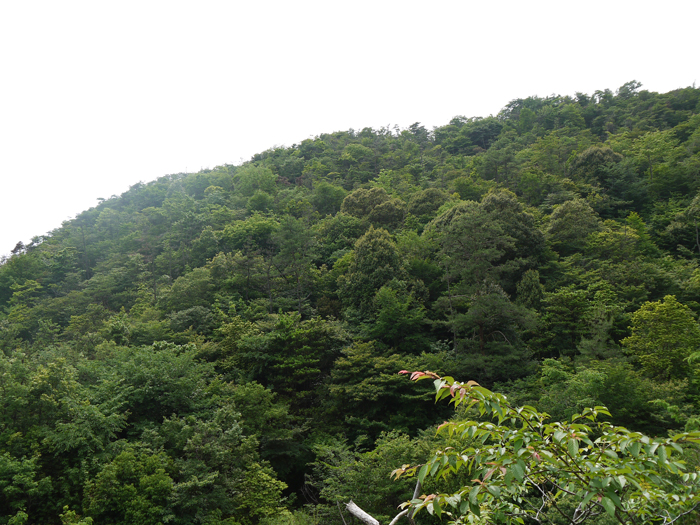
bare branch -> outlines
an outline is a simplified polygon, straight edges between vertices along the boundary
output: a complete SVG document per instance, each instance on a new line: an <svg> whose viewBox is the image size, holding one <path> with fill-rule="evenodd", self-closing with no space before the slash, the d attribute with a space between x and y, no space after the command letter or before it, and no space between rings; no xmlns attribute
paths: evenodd
<svg viewBox="0 0 700 525"><path fill-rule="evenodd" d="M700 505L700 503L695 505L690 509L680 514L674 518L669 520L669 518L665 517L664 518L664 522L662 523L667 524L665 523L671 524L675 522L680 518L695 511Z"/></svg>
<svg viewBox="0 0 700 525"><path fill-rule="evenodd" d="M409 508L408 508L398 513L394 518L389 524L390 525L394 525L398 522L401 517L408 514L411 509Z"/></svg>
<svg viewBox="0 0 700 525"><path fill-rule="evenodd" d="M497 333L501 335L507 343L512 345L512 344L508 339L502 332L498 330L494 330L491 334L493 334Z"/></svg>
<svg viewBox="0 0 700 525"><path fill-rule="evenodd" d="M343 522L344 525L348 525L347 524L344 519L340 505L340 503L341 502L337 501L338 509L339 509L339 513Z"/></svg>
<svg viewBox="0 0 700 525"><path fill-rule="evenodd" d="M346 509L354 516L364 523L368 525L380 525L378 521L359 507L351 500L347 505L346 503Z"/></svg>

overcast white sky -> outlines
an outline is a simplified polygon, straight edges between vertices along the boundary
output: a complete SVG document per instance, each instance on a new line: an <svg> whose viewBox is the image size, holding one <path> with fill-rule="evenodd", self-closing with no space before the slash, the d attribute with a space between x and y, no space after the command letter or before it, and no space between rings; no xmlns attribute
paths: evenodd
<svg viewBox="0 0 700 525"><path fill-rule="evenodd" d="M446 124L454 115L485 116L497 113L510 99L534 95L591 93L636 79L648 90L664 92L700 81L697 32L700 4L697 0L574 2L564 1L384 1L237 0L221 1L30 1L0 0L0 254L8 253L16 243L50 231L103 198L126 191L130 185L167 174L247 161L252 155L276 145L290 145L321 133L388 125L406 127L417 120L428 127Z"/></svg>

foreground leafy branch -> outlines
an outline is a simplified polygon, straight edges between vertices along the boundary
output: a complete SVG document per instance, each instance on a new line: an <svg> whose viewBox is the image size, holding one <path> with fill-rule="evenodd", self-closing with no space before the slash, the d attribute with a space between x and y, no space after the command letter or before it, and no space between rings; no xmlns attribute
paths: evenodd
<svg viewBox="0 0 700 525"><path fill-rule="evenodd" d="M473 381L464 383L426 371L411 373L411 380L433 379L436 391L436 400L448 398L455 407L462 405L480 414L478 420L450 421L439 426L438 431L460 439L465 445L461 450L452 447L437 451L424 465L406 465L392 473L394 478L413 475L422 483L427 478L443 479L466 470L472 483L451 494L424 494L403 504L401 508L425 509L436 516L447 515L453 524L472 523L551 523L555 520L577 525L605 512L618 523L637 525L652 523L670 524L700 508L700 480L697 471L689 472L681 458L682 445L700 443L700 432L684 432L665 439L652 438L599 420L600 415L610 415L605 407L587 408L567 422L547 422L549 416L531 406L513 407L504 395L492 392Z"/></svg>

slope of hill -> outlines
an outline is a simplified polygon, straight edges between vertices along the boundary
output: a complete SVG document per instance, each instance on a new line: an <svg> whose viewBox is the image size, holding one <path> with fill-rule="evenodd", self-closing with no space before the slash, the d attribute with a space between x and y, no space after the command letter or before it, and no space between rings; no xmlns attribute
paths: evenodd
<svg viewBox="0 0 700 525"><path fill-rule="evenodd" d="M664 94L648 92L632 81L614 92L512 100L496 117L455 118L443 127L340 131L260 153L242 165L167 176L100 203L29 246L19 246L0 266L0 491L0 523L60 523L78 523L81 515L102 523L243 523L333 523L339 520L334 498L353 498L376 515L390 515L411 489L385 479L391 468L412 461L436 439L423 431L449 415L433 403L429 388L412 385L395 373L402 369L429 369L497 387L559 419L588 404L607 404L616 423L654 434L682 428L700 412L697 367L687 359L700 345L696 315L700 310L700 89L688 88Z"/></svg>

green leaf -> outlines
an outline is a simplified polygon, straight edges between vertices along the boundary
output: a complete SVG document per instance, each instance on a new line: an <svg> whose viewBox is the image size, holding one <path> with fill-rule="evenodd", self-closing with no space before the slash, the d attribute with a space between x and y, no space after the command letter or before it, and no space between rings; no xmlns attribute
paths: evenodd
<svg viewBox="0 0 700 525"><path fill-rule="evenodd" d="M591 491L586 494L586 495L580 504L581 508L585 507L592 498L598 493Z"/></svg>
<svg viewBox="0 0 700 525"><path fill-rule="evenodd" d="M683 450L681 446L674 442L669 444L671 445L670 446L678 452L682 454Z"/></svg>
<svg viewBox="0 0 700 525"><path fill-rule="evenodd" d="M613 501L609 498L607 497L603 497L601 501L602 506L603 506L609 515L613 518L615 518L615 505Z"/></svg>
<svg viewBox="0 0 700 525"><path fill-rule="evenodd" d="M522 466L521 467L522 460L519 460L519 461L514 464L513 464L511 468L513 473L518 481L522 482L525 476L525 472Z"/></svg>
<svg viewBox="0 0 700 525"><path fill-rule="evenodd" d="M475 485L471 490L469 494L469 502L473 505L479 506L478 505L478 501L477 497L481 487L480 485Z"/></svg>
<svg viewBox="0 0 700 525"><path fill-rule="evenodd" d="M514 474L512 469L509 470L508 469L504 477L504 482L507 488L510 489L513 480Z"/></svg>
<svg viewBox="0 0 700 525"><path fill-rule="evenodd" d="M419 471L418 476L418 478L422 485L427 474L429 465L425 464L426 465L423 465Z"/></svg>
<svg viewBox="0 0 700 525"><path fill-rule="evenodd" d="M460 494L452 494L452 496L446 496L445 501L451 506L457 508L461 499L459 495Z"/></svg>
<svg viewBox="0 0 700 525"><path fill-rule="evenodd" d="M630 448L631 452L634 457L637 457L641 449L641 444L638 442L636 442L632 444Z"/></svg>
<svg viewBox="0 0 700 525"><path fill-rule="evenodd" d="M478 517L480 517L480 506L477 504L472 504L470 501L470 509L472 513Z"/></svg>
<svg viewBox="0 0 700 525"><path fill-rule="evenodd" d="M613 491L608 491L607 490L606 495L611 501L613 501L614 505L619 508L622 509L622 503L618 495Z"/></svg>
<svg viewBox="0 0 700 525"><path fill-rule="evenodd" d="M501 419L503 418L503 411L501 406L500 403L494 403L492 407L492 408Z"/></svg>
<svg viewBox="0 0 700 525"><path fill-rule="evenodd" d="M567 441L569 442L568 443L567 448L570 456L574 458L578 455L579 449L578 441L576 439L572 438Z"/></svg>

